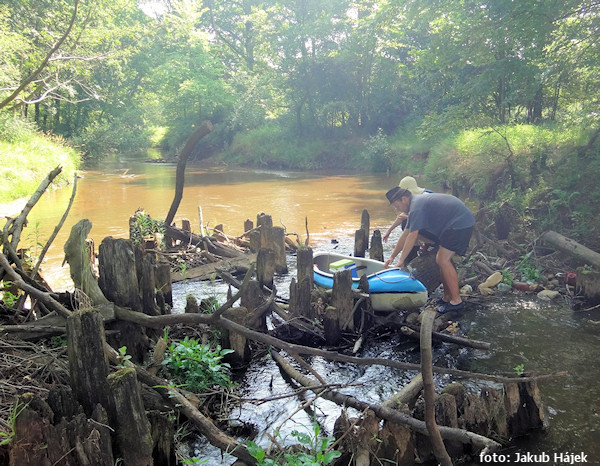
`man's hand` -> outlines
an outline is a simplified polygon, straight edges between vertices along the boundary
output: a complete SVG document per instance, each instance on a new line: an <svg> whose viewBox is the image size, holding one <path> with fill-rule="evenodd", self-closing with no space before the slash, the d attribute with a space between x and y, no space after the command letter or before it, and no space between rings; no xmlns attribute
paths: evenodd
<svg viewBox="0 0 600 466"><path fill-rule="evenodd" d="M395 267L397 267L401 269L404 269L405 265L404 266L404 261L405 260L401 259L396 263Z"/></svg>

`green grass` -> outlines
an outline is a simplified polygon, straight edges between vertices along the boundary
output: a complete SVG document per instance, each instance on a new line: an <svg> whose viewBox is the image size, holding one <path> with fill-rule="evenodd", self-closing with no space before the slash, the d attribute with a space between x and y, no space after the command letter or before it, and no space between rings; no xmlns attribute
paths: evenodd
<svg viewBox="0 0 600 466"><path fill-rule="evenodd" d="M35 131L30 124L1 115L0 122L0 203L5 203L31 195L50 171L57 166L62 166L62 172L55 180L54 185L62 185L72 181L74 172L79 168L81 158L79 152L58 138L52 138L41 134Z"/></svg>

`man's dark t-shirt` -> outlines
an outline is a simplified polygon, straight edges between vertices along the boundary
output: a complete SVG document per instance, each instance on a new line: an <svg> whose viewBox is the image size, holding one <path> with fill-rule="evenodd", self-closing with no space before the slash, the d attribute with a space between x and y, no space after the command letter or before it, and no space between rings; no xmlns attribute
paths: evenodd
<svg viewBox="0 0 600 466"><path fill-rule="evenodd" d="M437 193L427 193L429 194L413 195L411 201L406 228L410 231L418 230L428 236L440 238L444 232L451 229L456 230L466 229L475 225L475 219L470 211L461 200L452 195Z"/></svg>

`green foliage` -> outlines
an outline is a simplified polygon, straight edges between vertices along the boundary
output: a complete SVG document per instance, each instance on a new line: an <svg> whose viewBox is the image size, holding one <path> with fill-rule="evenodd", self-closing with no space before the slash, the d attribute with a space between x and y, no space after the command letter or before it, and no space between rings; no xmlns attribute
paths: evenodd
<svg viewBox="0 0 600 466"><path fill-rule="evenodd" d="M524 371L524 363L521 363L513 368L518 376L519 376L523 375Z"/></svg>
<svg viewBox="0 0 600 466"><path fill-rule="evenodd" d="M127 346L123 346L119 348L117 357L119 361L119 364L117 364L118 369L119 368L125 368L130 366L131 355L127 354Z"/></svg>
<svg viewBox="0 0 600 466"><path fill-rule="evenodd" d="M8 308L14 307L18 300L18 295L13 294L12 292L6 289L5 288L2 292L2 301ZM12 284L10 283L12 282L4 281L2 283L4 287L8 287Z"/></svg>
<svg viewBox="0 0 600 466"><path fill-rule="evenodd" d="M282 452L278 458L274 460L266 457L266 453L262 447L251 441L247 444L248 450L251 456L256 459L259 466L272 466L276 465L295 466L315 466L331 464L335 459L341 456L340 452L331 448L335 440L333 437L325 436L321 436L321 429L317 422L313 422L313 432L308 434L297 431L292 431L292 436L298 440L300 445L290 453Z"/></svg>
<svg viewBox="0 0 600 466"><path fill-rule="evenodd" d="M63 169L61 173L55 180L55 186L61 186L72 182L73 176L80 163L80 154L61 139L45 137L32 129L32 125L25 121L17 118L9 117L5 114L0 113L0 180L0 202L7 202L31 195L51 170L60 165Z"/></svg>
<svg viewBox="0 0 600 466"><path fill-rule="evenodd" d="M130 234L133 242L137 244L141 244L145 238L150 237L154 238L158 237L162 240L165 229L164 222L159 219L154 219L142 210L138 210L134 215L134 220Z"/></svg>
<svg viewBox="0 0 600 466"><path fill-rule="evenodd" d="M502 269L504 270L501 270L502 277L502 283L512 286L512 285L514 281L514 277L510 270L506 269Z"/></svg>
<svg viewBox="0 0 600 466"><path fill-rule="evenodd" d="M10 412L8 423L10 427L10 432L0 432L0 446L7 445L11 442L14 436L15 424L16 420L25 408L26 409L29 403L22 403L17 401Z"/></svg>
<svg viewBox="0 0 600 466"><path fill-rule="evenodd" d="M60 348L67 347L67 340L65 335L59 335L57 336L52 336L50 340L50 344L52 348Z"/></svg>
<svg viewBox="0 0 600 466"><path fill-rule="evenodd" d="M19 118L7 113L0 113L0 140L15 144L20 142L24 142L33 136L31 135L36 133L36 125L26 119Z"/></svg>
<svg viewBox="0 0 600 466"><path fill-rule="evenodd" d="M521 274L521 280L530 283L538 283L541 278L542 273L537 267L534 262L532 258L532 252L528 252L517 262L516 266Z"/></svg>
<svg viewBox="0 0 600 466"><path fill-rule="evenodd" d="M379 172L390 172L392 165L393 154L387 136L383 131L383 129L379 128L375 136L371 136L364 142L364 152L361 154L363 159L370 167L372 171Z"/></svg>
<svg viewBox="0 0 600 466"><path fill-rule="evenodd" d="M229 349L222 349L218 345L214 350L208 345L203 345L196 340L186 337L182 341L172 343L169 347L165 358L162 363L175 381L185 386L191 391L199 393L215 386L229 387L232 383L229 377L229 364L222 362L223 357L234 351Z"/></svg>

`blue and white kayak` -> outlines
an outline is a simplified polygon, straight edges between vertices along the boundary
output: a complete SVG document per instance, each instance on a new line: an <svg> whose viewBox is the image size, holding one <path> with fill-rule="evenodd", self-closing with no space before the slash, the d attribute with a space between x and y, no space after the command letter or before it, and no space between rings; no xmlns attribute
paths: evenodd
<svg viewBox="0 0 600 466"><path fill-rule="evenodd" d="M388 311L409 310L422 307L427 302L428 294L426 287L408 272L398 268L385 268L383 262L370 259L331 253L316 253L313 259L314 267L314 281L316 285L326 289L333 289L333 277L335 273L345 269L350 269L352 274L352 287L357 289L361 276L366 275L373 309L377 311Z"/></svg>

